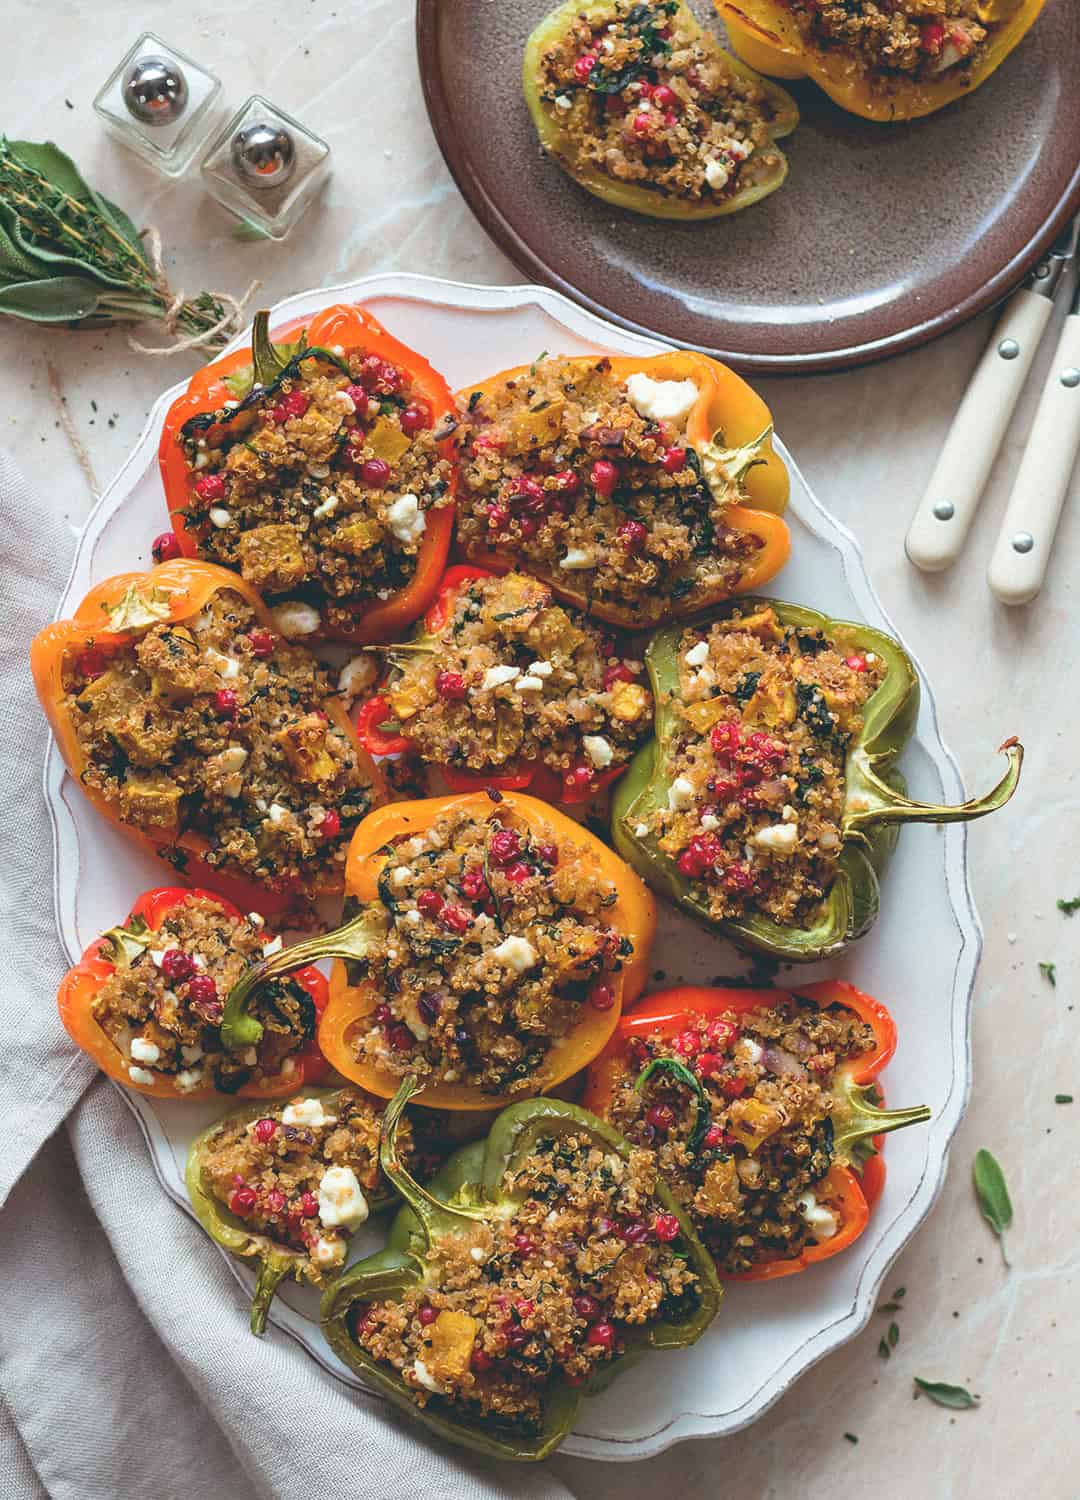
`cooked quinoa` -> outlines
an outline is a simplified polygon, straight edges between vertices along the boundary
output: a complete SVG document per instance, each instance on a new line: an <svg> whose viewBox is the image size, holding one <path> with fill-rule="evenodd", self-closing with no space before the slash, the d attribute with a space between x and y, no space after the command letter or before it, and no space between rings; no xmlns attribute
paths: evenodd
<svg viewBox="0 0 1080 1500"><path fill-rule="evenodd" d="M628 1161L581 1132L537 1140L535 1152L505 1176L505 1192L523 1195L511 1218L494 1217L461 1234L438 1237L425 1257L425 1283L393 1301L358 1308L353 1334L368 1353L400 1373L421 1407L432 1401L478 1420L532 1434L542 1427L545 1387L560 1377L579 1384L622 1352L627 1331L655 1320L683 1318L697 1303L698 1283L681 1247L679 1222L656 1197L657 1171L651 1151L633 1150Z"/></svg>
<svg viewBox="0 0 1080 1500"><path fill-rule="evenodd" d="M596 171L616 183L635 185L691 205L722 204L748 185L775 175L781 161L770 136L775 114L768 92L757 78L736 70L717 42L698 27L684 6L672 0L651 4L616 0L599 12L582 13L560 39L541 54L539 85L543 105L560 133L559 152L569 165Z"/></svg>
<svg viewBox="0 0 1080 1500"><path fill-rule="evenodd" d="M736 591L762 541L727 525L727 502L739 495L738 482L718 500L704 478L698 453L687 441L687 421L700 393L692 380L657 380L640 371L623 381L614 374L610 360L556 356L538 360L528 371L468 400L461 414L462 497L459 503L458 536L467 556L493 550L512 553L525 571L543 573L594 603L620 607L641 627L658 622L675 608L688 613L700 602Z"/></svg>
<svg viewBox="0 0 1080 1500"><path fill-rule="evenodd" d="M92 645L68 656L63 665L66 705L87 763L81 780L111 802L124 822L155 835L193 832L208 840L206 863L275 889L310 895L329 885L341 885L349 836L375 800L370 778L348 738L332 726L323 709L335 690L326 669L308 652L263 626L241 595L223 588L190 621L150 623L121 644Z"/></svg>
<svg viewBox="0 0 1080 1500"><path fill-rule="evenodd" d="M663 1181L687 1212L722 1273L740 1274L766 1261L796 1257L810 1245L832 1239L842 1224L818 1185L832 1166L833 1115L844 1103L834 1091L837 1066L874 1048L873 1028L842 1006L823 1008L797 996L771 1007L736 1015L691 1017L684 1031L670 1038L657 1033L631 1039L631 1069L618 1079L607 1118L632 1142L652 1149ZM638 1090L634 1086L642 1071L657 1059L664 1059ZM696 1088L703 1090L708 1125L702 1132ZM684 1070L691 1070L698 1085L691 1089Z"/></svg>
<svg viewBox="0 0 1080 1500"><path fill-rule="evenodd" d="M898 81L931 81L948 72L953 76L966 76L981 59L996 23L984 19L994 5L986 0L853 0L820 4L815 0L785 0L800 31L815 46L828 53L837 52L851 57L873 82L885 88Z"/></svg>
<svg viewBox="0 0 1080 1500"><path fill-rule="evenodd" d="M392 1194L377 1161L384 1102L350 1086L332 1092L304 1093L243 1117L226 1117L208 1139L200 1163L203 1190L243 1220L247 1228L298 1255L297 1273L316 1283L344 1263L349 1237ZM398 1130L398 1149L408 1170L429 1176L444 1153L436 1148L431 1127L405 1119Z"/></svg>
<svg viewBox="0 0 1080 1500"><path fill-rule="evenodd" d="M605 918L618 896L613 883L601 875L594 856L575 841L538 842L521 820L495 806L487 819L460 808L439 818L428 831L396 843L379 876L379 891L388 926L367 959L349 969L352 981L367 980L383 998L353 1040L356 1056L402 1076L413 1072L428 1083L457 1083L498 1095L532 1092L533 1076L573 1027L587 1004L610 1010L615 998L613 981L633 947Z"/></svg>
<svg viewBox="0 0 1080 1500"><path fill-rule="evenodd" d="M296 1070L295 1053L316 1035L315 1001L299 983L290 979L269 981L254 992L248 1010L264 1027L260 1044L235 1053L223 1049L219 1028L229 990L251 966L280 945L280 938L267 945L261 917L237 918L213 900L190 898L170 911L153 931L141 917L108 934L109 946L102 956L117 966L92 1001L92 1016L124 1056L131 1082L144 1085L171 1080L182 1093L210 1084L223 1093L233 1093L246 1084L280 1080Z"/></svg>
<svg viewBox="0 0 1080 1500"><path fill-rule="evenodd" d="M650 836L706 894L710 916L718 921L757 911L781 923L807 925L831 888L841 851L848 748L862 726L861 709L884 678L884 664L875 654L839 649L821 633L782 624L770 606L746 613L737 610L705 629L691 627L681 634L675 734L665 765L671 779L667 803L629 831L640 837Z"/></svg>
<svg viewBox="0 0 1080 1500"><path fill-rule="evenodd" d="M644 667L606 632L573 609L554 603L546 585L521 573L502 577L480 578L460 590L442 628L424 639L430 650L404 652L394 659L398 672L388 689L389 704L405 735L425 761L465 770L496 770L510 763L539 762L563 778L623 767L652 725L652 698L639 679Z"/></svg>
<svg viewBox="0 0 1080 1500"><path fill-rule="evenodd" d="M191 418L177 435L194 478L185 524L199 533L199 555L237 571L263 595L300 595L309 608L295 605L281 616L291 634L313 633L322 609L330 628L351 623L348 601L385 599L411 582L431 509L451 504L452 464L441 455L430 406L412 384L407 371L375 355L356 351L340 358L313 356L291 362L284 377L265 389L259 387L230 407Z"/></svg>

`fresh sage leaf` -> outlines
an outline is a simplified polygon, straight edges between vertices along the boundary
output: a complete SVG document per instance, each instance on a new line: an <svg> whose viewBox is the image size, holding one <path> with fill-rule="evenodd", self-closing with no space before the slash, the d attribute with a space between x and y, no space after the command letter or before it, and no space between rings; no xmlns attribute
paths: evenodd
<svg viewBox="0 0 1080 1500"><path fill-rule="evenodd" d="M1056 964L1053 962L1039 962L1038 967L1041 974L1049 983L1052 987L1056 987Z"/></svg>
<svg viewBox="0 0 1080 1500"><path fill-rule="evenodd" d="M979 1406L979 1400L963 1387L942 1382L932 1382L914 1376L914 1384L918 1389L936 1404L953 1410L973 1409Z"/></svg>
<svg viewBox="0 0 1080 1500"><path fill-rule="evenodd" d="M887 1335L888 1341L890 1348L895 1348L899 1341L900 1333L898 1325L895 1321L890 1323Z"/></svg>
<svg viewBox="0 0 1080 1500"><path fill-rule="evenodd" d="M1072 898L1059 898L1056 904L1058 909L1064 914L1071 917L1080 907L1080 895Z"/></svg>
<svg viewBox="0 0 1080 1500"><path fill-rule="evenodd" d="M1004 1236L1013 1219L1013 1208L1001 1167L993 1155L985 1149L980 1149L974 1158L973 1171L974 1188L982 1214L999 1238L1004 1264L1009 1265L1005 1249Z"/></svg>

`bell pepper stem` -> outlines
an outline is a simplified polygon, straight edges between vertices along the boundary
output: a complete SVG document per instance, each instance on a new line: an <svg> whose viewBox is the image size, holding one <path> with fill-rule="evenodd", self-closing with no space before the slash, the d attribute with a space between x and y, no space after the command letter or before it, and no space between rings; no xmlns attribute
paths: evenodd
<svg viewBox="0 0 1080 1500"><path fill-rule="evenodd" d="M699 454L704 475L711 491L718 501L730 500L751 469L768 461L762 451L774 430L771 421L758 435L747 443L735 448L722 447L722 433L715 434L713 439Z"/></svg>
<svg viewBox="0 0 1080 1500"><path fill-rule="evenodd" d="M263 1034L262 1024L246 1012L246 1005L260 984L323 958L335 957L356 961L365 958L384 929L385 919L377 910L365 908L360 914L339 928L280 951L252 966L231 989L227 998L220 1026L221 1041L228 1051L257 1045Z"/></svg>
<svg viewBox="0 0 1080 1500"><path fill-rule="evenodd" d="M250 1331L257 1336L262 1336L265 1331L269 1308L280 1283L289 1273L291 1268L286 1260L274 1257L260 1258L255 1290L252 1301L250 1316Z"/></svg>
<svg viewBox="0 0 1080 1500"><path fill-rule="evenodd" d="M270 386L281 373L287 362L287 358L270 339L269 328L269 311L261 310L256 313L253 321L252 348L254 375L256 383L265 387Z"/></svg>
<svg viewBox="0 0 1080 1500"><path fill-rule="evenodd" d="M931 1117L930 1107L923 1105L897 1109L882 1109L874 1103L875 1086L871 1084L862 1086L852 1083L846 1086L844 1104L834 1117L833 1150L836 1157L860 1169L866 1158L874 1153L871 1141L874 1136L928 1121Z"/></svg>
<svg viewBox="0 0 1080 1500"><path fill-rule="evenodd" d="M448 1204L436 1198L416 1181L403 1165L397 1147L397 1133L404 1110L410 1099L422 1091L422 1085L415 1075L404 1079L384 1113L380 1145L380 1167L386 1178L414 1212L422 1227L428 1245L435 1236L456 1228L460 1234L462 1225L453 1221L485 1221L492 1217L489 1210Z"/></svg>
<svg viewBox="0 0 1080 1500"><path fill-rule="evenodd" d="M999 747L1008 758L1008 768L998 784L986 795L955 805L943 805L914 801L879 777L865 752L858 749L852 757L848 778L848 798L844 821L845 838L856 837L865 842L865 831L884 824L961 822L979 818L1004 806L1012 796L1018 783L1024 754L1022 745L1013 737Z"/></svg>

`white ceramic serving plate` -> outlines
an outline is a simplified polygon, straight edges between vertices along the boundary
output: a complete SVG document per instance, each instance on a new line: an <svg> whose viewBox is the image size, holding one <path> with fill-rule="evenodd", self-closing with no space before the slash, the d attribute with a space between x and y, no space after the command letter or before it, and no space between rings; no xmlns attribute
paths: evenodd
<svg viewBox="0 0 1080 1500"><path fill-rule="evenodd" d="M929 1103L933 1122L889 1138L887 1185L869 1228L850 1251L795 1278L728 1289L717 1321L693 1350L656 1356L627 1371L606 1394L584 1404L578 1428L564 1445L567 1453L607 1460L647 1457L687 1438L731 1433L756 1419L813 1363L855 1335L869 1319L887 1268L929 1212L945 1173L948 1145L964 1110L969 1085L968 1006L982 938L967 884L963 827L913 828L905 833L886 880L884 914L872 934L829 971L866 989L887 1003L898 1021L901 1044L886 1081L892 1103ZM534 358L540 351L654 353L663 346L605 323L556 293L536 287L481 287L401 274L386 274L296 296L277 306L272 324L342 300L362 300L398 338L422 350L455 387ZM94 937L123 918L138 893L175 877L93 813L51 745L44 778L55 838L55 899L58 930L72 961ZM115 572L149 564L151 539L167 522L155 457L162 418L179 385L159 399L137 446L101 499L86 525L57 616L69 615L89 587ZM781 445L791 471L792 560L771 587L775 594L896 633L874 594L855 540L817 501ZM185 1207L183 1164L191 1137L221 1110L219 1104L165 1105L121 1090L141 1124L164 1190ZM744 971L734 950L669 911L663 917L653 963L668 982L703 981ZM961 778L938 733L932 699L924 684L922 710L902 765L915 795L937 801L962 800ZM288 1287L275 1302L270 1338L288 1332L362 1401L377 1400L332 1356L317 1327L317 1299L310 1289ZM239 1280L236 1317L245 1316L248 1270L229 1258ZM380 1226L370 1227L353 1246L362 1255L378 1245ZM799 970L799 978L823 977L825 970Z"/></svg>

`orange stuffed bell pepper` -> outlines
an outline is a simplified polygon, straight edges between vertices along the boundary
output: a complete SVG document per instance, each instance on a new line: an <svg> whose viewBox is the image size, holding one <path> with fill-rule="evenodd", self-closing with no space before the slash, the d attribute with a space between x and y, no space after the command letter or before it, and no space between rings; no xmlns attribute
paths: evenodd
<svg viewBox="0 0 1080 1500"><path fill-rule="evenodd" d="M292 969L287 980L261 987L252 997L252 1010L267 1023L255 1052L230 1053L222 1047L219 1031L226 993L238 974L280 943L260 923L210 891L169 886L143 893L124 923L95 940L61 982L57 1000L61 1020L74 1041L108 1076L134 1090L159 1099L204 1099L221 1093L259 1099L285 1096L325 1075L328 1067L314 1040L317 1023L328 1002L327 979L315 968Z"/></svg>
<svg viewBox="0 0 1080 1500"><path fill-rule="evenodd" d="M207 563L175 560L147 572L118 575L93 588L71 618L40 631L30 650L36 689L67 767L98 811L193 882L221 892L245 910L280 913L305 900L343 890L345 849L353 828L385 795L381 774L359 744L326 670L309 652L282 639L269 612L249 585L232 573Z"/></svg>
<svg viewBox="0 0 1080 1500"><path fill-rule="evenodd" d="M353 836L346 874L346 924L338 931L306 941L250 970L230 994L221 1028L226 1046L257 1044L261 1027L244 1009L251 989L295 964L334 956L329 1004L319 1027L319 1045L336 1070L374 1094L389 1099L407 1074L421 1079L421 1104L455 1110L493 1109L550 1088L592 1062L612 1034L624 1003L638 996L645 981L656 916L652 897L636 875L599 840L561 813L529 796L494 791L387 805L366 819Z"/></svg>
<svg viewBox="0 0 1080 1500"><path fill-rule="evenodd" d="M842 109L868 119L886 122L910 120L935 112L977 89L1017 47L1042 10L1045 0L964 0L963 5L906 0L888 9L890 25L881 29L882 7L859 0L843 6L812 0L714 0L734 50L748 65L772 76L788 79L810 77ZM862 46L850 38L866 38Z"/></svg>
<svg viewBox="0 0 1080 1500"><path fill-rule="evenodd" d="M452 534L456 477L452 433L453 398L445 382L424 358L394 338L362 306L340 303L308 319L292 320L270 337L266 312L256 315L251 349L240 350L203 368L166 415L159 448L159 464L175 536L158 538L158 556L184 554L229 566L283 610L295 633L360 642L392 639L426 609L443 571Z"/></svg>
<svg viewBox="0 0 1080 1500"><path fill-rule="evenodd" d="M608 629L553 601L543 582L517 571L499 576L471 564L449 568L418 635L386 651L392 672L383 688L363 703L356 717L359 742L373 755L417 755L450 791L527 789L545 801L579 805L597 796L627 769L636 748L648 737L653 697L637 678L644 669ZM578 701L577 717L566 714L564 704L571 697ZM456 759L447 761L447 745Z"/></svg>
<svg viewBox="0 0 1080 1500"><path fill-rule="evenodd" d="M832 980L801 987L797 992L685 987L650 995L623 1016L603 1055L589 1069L583 1105L619 1128L633 1144L651 1146L676 1199L685 1206L725 1279L759 1280L794 1274L845 1249L862 1233L884 1182L884 1164L876 1151L883 1133L929 1119L927 1107L882 1110L876 1080L896 1049L896 1028L886 1008L849 984Z"/></svg>
<svg viewBox="0 0 1080 1500"><path fill-rule="evenodd" d="M505 371L459 393L461 482L458 509L458 542L467 559L503 571L514 566L542 579L559 595L605 621L630 628L649 628L759 587L781 569L789 553L789 532L781 517L790 489L786 466L773 448L771 415L761 398L734 372L701 353L674 351L650 357L542 357L531 365Z"/></svg>

